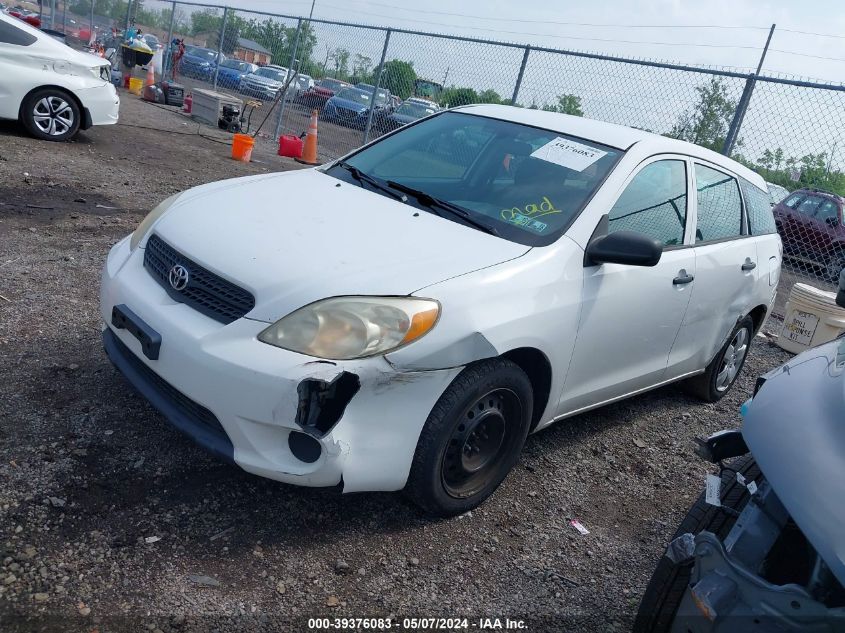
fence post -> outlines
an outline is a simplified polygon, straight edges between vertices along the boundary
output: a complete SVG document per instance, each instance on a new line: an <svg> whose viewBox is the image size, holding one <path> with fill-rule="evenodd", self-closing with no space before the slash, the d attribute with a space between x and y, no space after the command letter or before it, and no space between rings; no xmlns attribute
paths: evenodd
<svg viewBox="0 0 845 633"><path fill-rule="evenodd" d="M91 3L90 19L89 38L89 42L94 34L94 1L92 0ZM119 55L119 51L115 52Z"/></svg>
<svg viewBox="0 0 845 633"><path fill-rule="evenodd" d="M66 33L67 11L67 0L63 0L62 5L63 10L62 15L62 29L63 33Z"/></svg>
<svg viewBox="0 0 845 633"><path fill-rule="evenodd" d="M738 136L740 128L754 88L756 75L752 74L748 77L742 94L729 127L722 149L722 154L726 156L730 156Z"/></svg>
<svg viewBox="0 0 845 633"><path fill-rule="evenodd" d="M162 61L162 80L166 79L168 67L172 60L171 42L173 38L173 32L175 20L176 3L175 0L171 3L171 16L169 24L167 39L164 49L164 57Z"/></svg>
<svg viewBox="0 0 845 633"><path fill-rule="evenodd" d="M214 72L213 89L215 91L217 90L219 69L222 53L223 42L225 35L225 31L227 23L228 13L229 8L224 6L224 13L218 43L216 64Z"/></svg>
<svg viewBox="0 0 845 633"><path fill-rule="evenodd" d="M288 70L289 73L297 74L299 69L296 65L296 57L302 29L302 18L297 19L297 27ZM277 119L274 139L278 140L281 134L282 125L286 99L286 94L282 95ZM286 80L291 77L288 73ZM296 81L295 76L291 83ZM290 84L286 89L290 89Z"/></svg>
<svg viewBox="0 0 845 633"><path fill-rule="evenodd" d="M132 4L132 0L128 0L127 5L127 10L125 23L124 40L125 42L126 36L125 32L128 31L130 24L130 20Z"/></svg>
<svg viewBox="0 0 845 633"><path fill-rule="evenodd" d="M364 145L368 142L371 129L376 97L380 86L384 70L385 61L391 34L391 29L387 29L382 53L379 65L379 71L371 97L370 106L367 121L364 132L363 141Z"/></svg>
<svg viewBox="0 0 845 633"><path fill-rule="evenodd" d="M529 56L531 50L531 46L526 46L517 78L512 95L511 101L511 105L516 105L518 96Z"/></svg>
<svg viewBox="0 0 845 633"><path fill-rule="evenodd" d="M776 25L772 24L755 73L749 76L728 131L722 150L723 155L730 156L739 134L740 129L751 98L757 77L760 73L775 29Z"/></svg>

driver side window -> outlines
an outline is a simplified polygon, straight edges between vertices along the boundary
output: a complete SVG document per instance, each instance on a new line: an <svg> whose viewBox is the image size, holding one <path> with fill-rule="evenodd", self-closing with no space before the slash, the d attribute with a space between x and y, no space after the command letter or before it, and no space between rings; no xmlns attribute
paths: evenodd
<svg viewBox="0 0 845 633"><path fill-rule="evenodd" d="M645 166L629 183L609 213L609 232L625 230L637 232L656 239L666 246L683 244L687 210L687 184L685 163L680 160L660 160Z"/></svg>

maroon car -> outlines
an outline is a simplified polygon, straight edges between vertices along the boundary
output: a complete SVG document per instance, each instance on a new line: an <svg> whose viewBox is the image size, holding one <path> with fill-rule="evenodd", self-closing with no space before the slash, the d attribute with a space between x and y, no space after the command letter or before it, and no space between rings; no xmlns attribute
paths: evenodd
<svg viewBox="0 0 845 633"><path fill-rule="evenodd" d="M794 192L774 207L773 211L778 231L782 239L785 255L808 261L823 268L825 277L832 281L838 281L840 272L845 266L845 226L843 226L843 208L845 208L845 198L834 193L816 189L802 189Z"/></svg>
<svg viewBox="0 0 845 633"><path fill-rule="evenodd" d="M321 110L327 101L342 89L350 87L351 84L340 80L328 78L324 78L315 83L313 87L301 93L295 98L294 103L298 104L309 109L316 108Z"/></svg>

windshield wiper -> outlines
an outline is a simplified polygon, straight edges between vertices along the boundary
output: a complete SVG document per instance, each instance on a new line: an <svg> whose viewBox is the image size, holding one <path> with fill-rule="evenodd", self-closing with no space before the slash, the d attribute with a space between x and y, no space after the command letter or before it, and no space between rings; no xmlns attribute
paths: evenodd
<svg viewBox="0 0 845 633"><path fill-rule="evenodd" d="M442 200L424 192L395 181L389 180L386 184L392 188L415 197L423 205L433 209L436 207L447 211L460 218L465 222L487 233L497 236L499 236L498 230L492 226L473 218L469 212L463 208L448 201Z"/></svg>
<svg viewBox="0 0 845 633"><path fill-rule="evenodd" d="M361 171L357 168L344 161L342 161L336 164L350 173L352 177L362 183L366 183L375 188L403 202L407 202L407 197L403 194L384 184L378 180Z"/></svg>

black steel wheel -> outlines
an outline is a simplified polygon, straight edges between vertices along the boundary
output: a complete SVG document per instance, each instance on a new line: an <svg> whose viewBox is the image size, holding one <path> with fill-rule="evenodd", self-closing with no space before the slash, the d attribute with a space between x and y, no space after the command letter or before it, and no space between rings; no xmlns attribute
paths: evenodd
<svg viewBox="0 0 845 633"><path fill-rule="evenodd" d="M479 505L496 490L518 459L530 426L533 406L533 394L529 379L517 365L505 359L491 359L468 366L443 393L428 418L419 439L406 490L414 502L433 514L447 516L463 513Z"/></svg>

